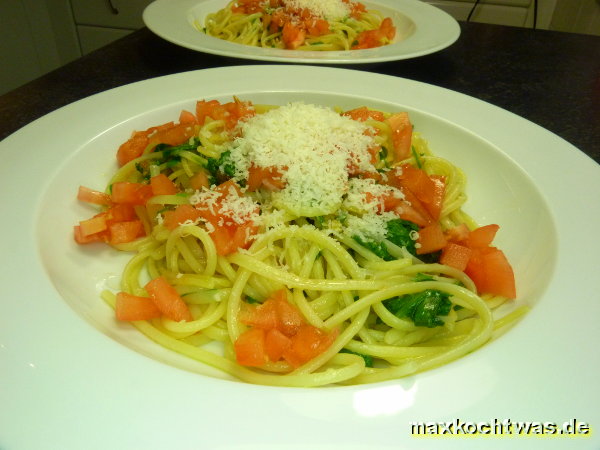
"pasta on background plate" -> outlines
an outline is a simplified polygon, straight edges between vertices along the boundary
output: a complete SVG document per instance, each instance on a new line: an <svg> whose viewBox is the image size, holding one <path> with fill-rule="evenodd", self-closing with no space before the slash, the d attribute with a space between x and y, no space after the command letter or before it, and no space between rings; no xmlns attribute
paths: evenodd
<svg viewBox="0 0 600 450"><path fill-rule="evenodd" d="M197 29L211 36L236 43L258 47L313 51L334 51L367 49L390 44L396 35L396 30L391 18L385 17L377 10L369 10L360 2L345 0L233 0L224 8L207 16L203 25L196 21L195 25Z"/></svg>
<svg viewBox="0 0 600 450"><path fill-rule="evenodd" d="M516 297L514 274L505 254L492 244L499 227L495 224L480 226L464 212L466 177L458 167L432 153L425 139L414 130L407 112L385 112L362 107L345 111L299 101L280 106L255 104L235 98L230 102L199 100L194 111L182 111L178 120L133 133L117 150L118 169L103 191L80 186L78 200L100 207L100 212L74 226L75 239L79 244L108 245L133 255L123 271L120 290L103 292L102 297L114 308L117 320L128 321L157 343L249 383L301 387L369 383L402 377L440 366L480 347L525 311L524 306L497 320L492 310Z"/></svg>

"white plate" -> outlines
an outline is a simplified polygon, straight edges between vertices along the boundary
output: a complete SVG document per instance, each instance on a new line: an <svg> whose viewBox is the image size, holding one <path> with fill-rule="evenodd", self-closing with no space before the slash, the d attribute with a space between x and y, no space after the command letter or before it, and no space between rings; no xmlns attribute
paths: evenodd
<svg viewBox="0 0 600 450"><path fill-rule="evenodd" d="M357 71L317 67L277 65L221 68L185 73L144 81L110 90L68 105L26 126L0 143L0 203L3 207L0 300L0 448L5 449L301 449L345 449L430 448L443 443L445 448L505 448L506 443L521 448L600 448L600 433L585 437L462 437L423 438L411 436L411 422L488 421L586 422L597 428L600 423L599 392L600 297L597 280L600 166L562 139L530 122L484 102L450 91L413 81ZM81 248L72 241L72 225L91 212L75 201L78 184L101 188L115 167L114 150L132 131L176 118L181 108L192 109L199 98L230 99L234 94L243 99L280 103L296 100L349 107L363 105L411 112L416 128L428 138L434 151L458 164L468 175L469 210L481 223L501 223L498 245L506 251L516 270L520 302L530 304L533 310L504 336L456 362L406 379L365 386L312 389L275 388L249 385L221 378L214 371L166 353L125 324L117 324L97 294L104 283L112 284L124 260L109 249Z"/></svg>
<svg viewBox="0 0 600 450"><path fill-rule="evenodd" d="M156 34L166 40L189 49L230 57L267 61L321 64L359 64L398 60L416 57L436 52L453 44L460 36L460 28L455 19L440 9L418 0L376 0L362 2L370 9L376 9L392 19L397 29L396 37L393 44L373 49L344 51L312 52L253 47L234 43L209 36L197 30L193 24L196 19L203 27L206 15L217 11L227 5L228 0L156 0L144 10L143 19L147 27Z"/></svg>

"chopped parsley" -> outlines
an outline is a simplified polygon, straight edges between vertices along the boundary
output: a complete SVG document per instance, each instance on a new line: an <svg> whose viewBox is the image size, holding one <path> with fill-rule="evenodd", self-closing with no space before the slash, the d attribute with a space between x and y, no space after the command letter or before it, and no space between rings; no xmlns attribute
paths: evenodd
<svg viewBox="0 0 600 450"><path fill-rule="evenodd" d="M414 158L415 158L416 164L419 169L422 169L422 165L419 154L417 152L414 146L411 146L411 152Z"/></svg>
<svg viewBox="0 0 600 450"><path fill-rule="evenodd" d="M210 175L209 180L210 184L213 185L219 184L226 179L232 178L235 174L235 165L231 158L231 150L223 151L217 160L217 158L208 158L206 168Z"/></svg>

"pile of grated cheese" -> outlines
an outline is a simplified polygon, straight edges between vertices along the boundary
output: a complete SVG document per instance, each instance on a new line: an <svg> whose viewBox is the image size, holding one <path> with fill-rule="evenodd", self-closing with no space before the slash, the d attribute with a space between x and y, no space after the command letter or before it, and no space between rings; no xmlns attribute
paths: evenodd
<svg viewBox="0 0 600 450"><path fill-rule="evenodd" d="M348 167L356 167L363 172L375 172L368 149L375 145L373 137L369 135L370 127L363 123L341 115L326 107L295 102L252 117L241 125L241 136L236 139L231 150L231 158L236 168L235 178L239 180L247 179L249 166L254 164L260 167L280 167L286 187L273 195L273 203L277 208L284 209L297 216L311 217L332 214L341 206L343 197L349 190Z"/></svg>
<svg viewBox="0 0 600 450"><path fill-rule="evenodd" d="M331 20L339 20L349 15L351 11L351 5L341 0L285 0L284 3L287 7L295 9L307 9L315 16Z"/></svg>

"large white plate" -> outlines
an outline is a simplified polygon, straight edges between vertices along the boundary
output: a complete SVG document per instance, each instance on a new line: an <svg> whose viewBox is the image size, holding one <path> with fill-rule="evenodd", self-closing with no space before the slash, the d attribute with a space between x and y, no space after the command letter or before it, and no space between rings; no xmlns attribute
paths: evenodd
<svg viewBox="0 0 600 450"><path fill-rule="evenodd" d="M411 436L411 422L500 422L504 420L565 423L574 420L597 427L600 421L598 372L600 368L599 298L597 280L600 240L595 237L599 218L600 166L559 137L511 113L458 93L400 78L332 68L281 65L220 68L179 74L145 81L110 90L68 105L34 122L0 142L0 203L3 207L0 300L0 449L298 449L346 449L431 448L441 443L445 448L504 448L508 444L521 448L599 448L600 434L576 437L455 437L427 438ZM468 173L469 211L483 223L501 223L498 245L506 251L516 270L520 303L531 305L531 312L505 335L456 362L406 379L365 386L312 389L275 388L251 385L224 379L208 368L174 357L142 337L126 324L117 324L97 294L104 284L112 284L124 261L108 249L78 247L71 238L72 225L90 212L74 200L79 183L101 188L115 167L114 151L131 131L173 119L182 108L191 109L199 98L231 99L232 93L244 99L280 103L296 99L346 107L364 105L411 112L416 128L428 138L435 152L452 159Z"/></svg>
<svg viewBox="0 0 600 450"><path fill-rule="evenodd" d="M234 43L215 38L198 31L194 26L195 19L203 26L206 15L217 11L227 5L228 0L156 0L144 10L143 19L147 27L157 35L175 44L194 50L231 57L267 61L322 64L359 64L406 59L433 53L449 46L457 40L460 34L460 28L456 20L442 10L419 0L376 0L362 2L370 9L376 9L392 19L397 28L397 33L394 43L379 48L363 50L321 52L314 51L310 52L253 47Z"/></svg>

